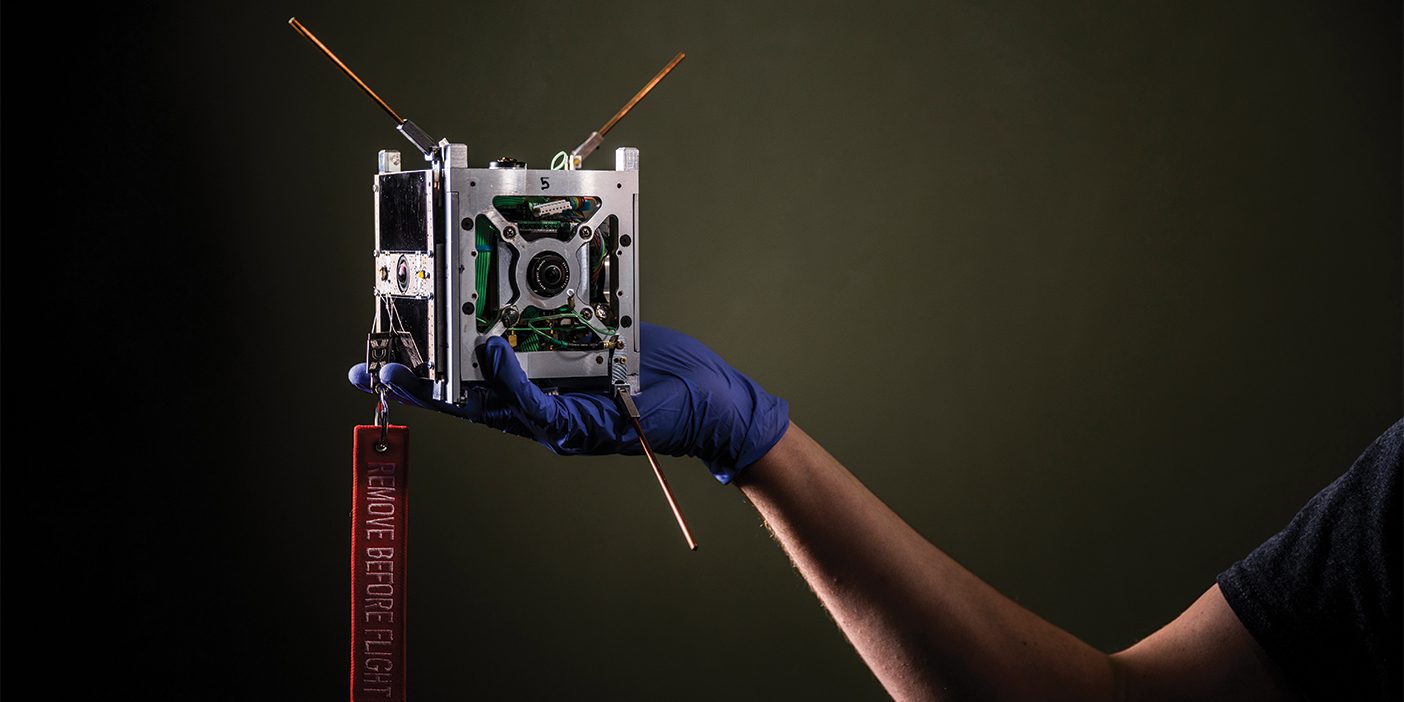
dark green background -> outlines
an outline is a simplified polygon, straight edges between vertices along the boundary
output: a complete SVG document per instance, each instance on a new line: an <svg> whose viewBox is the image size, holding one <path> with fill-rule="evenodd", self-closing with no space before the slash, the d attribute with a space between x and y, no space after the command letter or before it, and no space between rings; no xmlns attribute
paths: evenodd
<svg viewBox="0 0 1404 702"><path fill-rule="evenodd" d="M791 404L792 416L923 534L1017 601L1104 650L1124 647L1166 622L1209 586L1217 573L1266 538L1401 414L1401 39L1399 3L924 3L298 3L195 3L49 18L50 54L11 57L6 77L40 81L33 94L9 92L10 208L44 223L9 226L4 270L32 296L9 294L4 492L5 679L75 691L103 685L183 699L326 699L343 696L347 677L349 427L369 418L372 403L345 383L370 319L371 178L378 148L407 148L382 115L284 23L296 14L401 112L436 135L467 143L474 165L508 154L542 167L601 123L678 49L689 57L608 139L589 165L608 168L616 145L642 149L642 318L690 332ZM685 551L642 458L558 458L529 442L421 411L396 411L414 430L412 690L421 699L877 699L882 692L738 494L685 458L664 463L703 549ZM49 431L43 464L16 460L16 439Z"/></svg>

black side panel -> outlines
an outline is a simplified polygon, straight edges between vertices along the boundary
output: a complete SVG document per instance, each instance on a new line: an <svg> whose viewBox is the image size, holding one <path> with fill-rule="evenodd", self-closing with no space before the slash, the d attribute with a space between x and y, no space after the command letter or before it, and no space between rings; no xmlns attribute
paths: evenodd
<svg viewBox="0 0 1404 702"><path fill-rule="evenodd" d="M378 221L377 225L379 249L385 251L430 251L432 240L431 214L429 210L429 173L424 170L383 176L378 179L379 189L377 196Z"/></svg>

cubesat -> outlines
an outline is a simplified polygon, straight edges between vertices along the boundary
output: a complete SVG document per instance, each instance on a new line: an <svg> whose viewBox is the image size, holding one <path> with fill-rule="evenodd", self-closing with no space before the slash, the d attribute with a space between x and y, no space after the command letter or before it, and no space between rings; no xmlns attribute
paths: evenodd
<svg viewBox="0 0 1404 702"><path fill-rule="evenodd" d="M558 152L550 170L532 169L512 158L500 158L473 169L467 145L432 139L422 128L399 115L294 17L291 26L326 55L395 121L397 130L420 152L429 166L406 171L400 151L381 150L375 177L374 322L367 341L366 366L372 380L386 363L402 363L432 382L434 399L462 404L472 383L485 380L475 350L489 336L505 336L530 380L558 390L609 389L631 424L690 549L697 547L648 444L632 395L640 392L638 249L639 150L627 146L616 150L614 170L584 170L581 163L603 142L603 136L685 57L680 52L617 113L571 152ZM379 396L377 423L387 427L385 389L374 379Z"/></svg>
<svg viewBox="0 0 1404 702"><path fill-rule="evenodd" d="M471 168L467 146L443 141L433 146L428 169L403 170L400 152L382 151L374 180L375 220L375 326L372 339L386 359L409 365L419 375L434 381L436 399L461 403L468 383L484 380L474 350L487 336L505 336L530 379L560 388L593 387L621 381L637 394L639 363L638 228L639 152L629 146L615 150L615 170L536 170L510 158L494 160L485 168Z"/></svg>

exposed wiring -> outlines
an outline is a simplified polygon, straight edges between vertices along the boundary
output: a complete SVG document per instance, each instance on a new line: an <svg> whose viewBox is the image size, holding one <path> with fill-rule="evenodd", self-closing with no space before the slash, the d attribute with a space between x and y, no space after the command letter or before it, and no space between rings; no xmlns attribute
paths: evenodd
<svg viewBox="0 0 1404 702"><path fill-rule="evenodd" d="M527 351L536 350L540 341L544 341L559 348L577 350L593 350L598 347L587 344L576 344L564 341L551 336L547 333L547 329L535 326L535 322L569 318L578 321L588 329L596 334L602 343L607 338L614 335L616 330L606 328L602 329L596 327L588 320L577 312L572 310L567 310L553 314L537 316L525 321L525 326L506 327L504 331L515 332L530 332L534 335L523 341L522 350Z"/></svg>
<svg viewBox="0 0 1404 702"><path fill-rule="evenodd" d="M606 327L602 329L594 326L590 321L575 311L570 310L553 314L533 317L531 321L570 318L577 320L602 338L602 339L615 334L617 330Z"/></svg>
<svg viewBox="0 0 1404 702"><path fill-rule="evenodd" d="M592 280L597 277L603 268L603 263L605 259L608 248L604 244L602 240L600 243L600 254L594 265L592 267L591 276Z"/></svg>
<svg viewBox="0 0 1404 702"><path fill-rule="evenodd" d="M530 331L535 333L537 338L548 342L559 347L563 347L568 346L568 343L554 338L545 333L545 330L537 327L528 322L525 327L514 327L509 329L513 331Z"/></svg>

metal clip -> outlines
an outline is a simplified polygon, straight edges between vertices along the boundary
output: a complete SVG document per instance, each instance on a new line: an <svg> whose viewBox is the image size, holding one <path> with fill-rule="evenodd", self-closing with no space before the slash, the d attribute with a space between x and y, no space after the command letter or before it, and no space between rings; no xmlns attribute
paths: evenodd
<svg viewBox="0 0 1404 702"><path fill-rule="evenodd" d="M376 384L377 401L373 418L374 424L380 428L380 440L373 447L376 452L383 453L388 451L389 404L387 397L388 387L383 384Z"/></svg>

